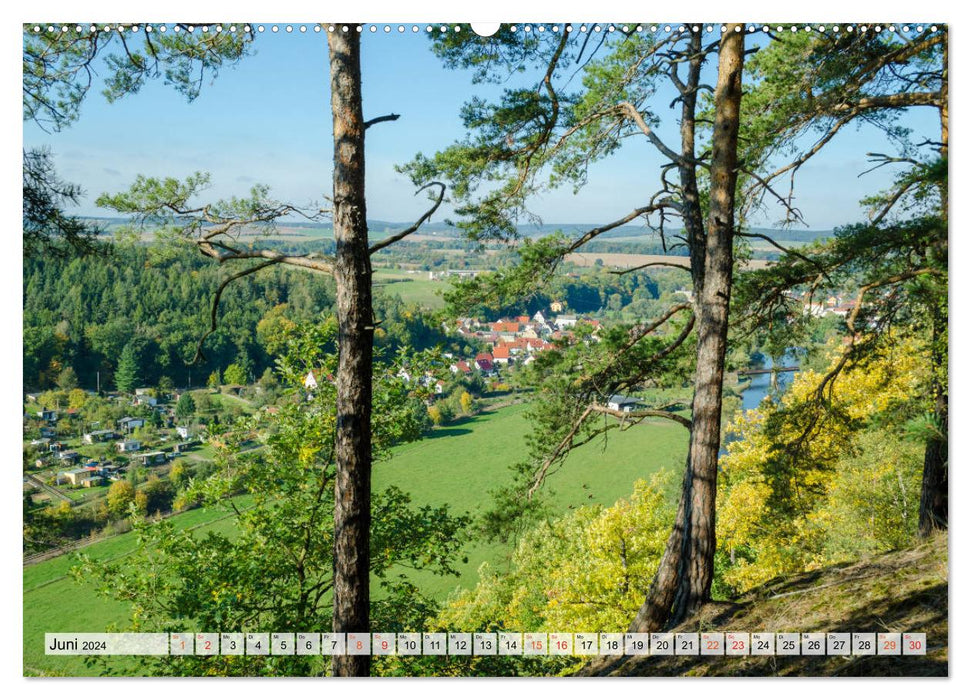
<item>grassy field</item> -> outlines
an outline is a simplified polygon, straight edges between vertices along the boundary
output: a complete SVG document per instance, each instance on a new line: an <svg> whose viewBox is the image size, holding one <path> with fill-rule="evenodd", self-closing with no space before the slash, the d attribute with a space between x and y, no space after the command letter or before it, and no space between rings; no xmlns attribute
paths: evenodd
<svg viewBox="0 0 971 700"><path fill-rule="evenodd" d="M128 605L98 596L91 587L80 584L70 576L70 570L77 563L74 554L68 554L23 568L23 615L24 675L90 675L95 672L85 666L84 657L60 656L45 656L43 650L44 632L102 632L113 623L123 628L129 620ZM199 508L173 517L171 521L179 527L226 532L232 525L232 520L224 517L226 512ZM126 533L85 547L80 551L97 560L111 560L126 557L135 547L134 533ZM112 666L120 672L131 673L137 667L133 661L124 657L113 657ZM240 499L239 504L245 507L247 499Z"/></svg>
<svg viewBox="0 0 971 700"><path fill-rule="evenodd" d="M438 430L425 440L398 448L389 461L376 465L373 480L375 490L394 485L411 494L416 504L447 505L456 513L477 512L490 504L489 491L509 481L513 475L508 468L526 456L525 438L530 428L524 416L526 405L516 405L474 417ZM641 424L625 432L611 433L605 451L601 442L590 443L576 450L547 482L552 492L553 507L559 512L567 512L569 507L595 503L608 505L631 493L634 481L663 468L678 470L683 466L687 443L687 432L680 426L668 421ZM461 565L458 579L419 574L412 577L430 597L442 599L458 586L471 587L476 584L478 567L485 561L501 567L509 553L509 545L476 543L467 548L468 563Z"/></svg>
<svg viewBox="0 0 971 700"><path fill-rule="evenodd" d="M524 405L514 405L471 418L437 430L424 440L397 448L388 460L375 465L373 484L376 491L394 485L411 494L415 505L449 505L455 513L476 513L489 504L489 491L511 479L509 468L526 454L525 437L529 430ZM645 423L623 433L612 434L604 452L601 444L589 444L577 450L548 482L553 491L552 503L558 512L567 512L570 507L594 503L611 504L632 491L632 482L661 468L678 469L683 462L687 442L684 428L669 422ZM86 668L81 657L45 657L42 650L44 631L101 631L111 624L124 625L128 618L126 605L106 600L75 582L68 574L74 559L69 554L24 569L24 669L29 674L90 675L95 671ZM474 587L478 569L484 561L502 568L510 551L510 545L470 542L464 554L469 560L460 565L460 578L413 573L412 580L430 597L443 601L457 586ZM109 559L125 556L134 546L132 534L124 534L84 549L92 558ZM223 514L199 509L173 518L180 527L218 528L225 531L233 525L231 519L212 522ZM135 668L131 661L119 657L111 668L130 674Z"/></svg>

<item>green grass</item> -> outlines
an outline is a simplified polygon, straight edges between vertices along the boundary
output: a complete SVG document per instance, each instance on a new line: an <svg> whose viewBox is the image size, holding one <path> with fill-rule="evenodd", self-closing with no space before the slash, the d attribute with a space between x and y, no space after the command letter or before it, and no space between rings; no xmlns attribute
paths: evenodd
<svg viewBox="0 0 971 700"><path fill-rule="evenodd" d="M509 467L526 456L525 438L531 428L524 415L526 405L515 405L480 415L435 431L430 438L395 449L390 460L375 465L373 483L376 490L394 485L411 494L415 504L449 505L454 513L479 513L490 504L490 490L512 479ZM602 442L590 443L574 451L559 470L548 479L547 486L552 491L551 504L555 512L564 513L573 507L595 503L609 505L630 494L635 480L647 477L660 469L679 470L683 465L687 444L687 434L683 427L668 420L637 425L626 432L611 431L604 451ZM478 579L477 571L483 562L502 567L510 553L510 545L478 543L469 544L465 553L469 561L459 566L460 578L445 578L422 572L411 575L426 595L441 600L458 586L473 587Z"/></svg>
<svg viewBox="0 0 971 700"><path fill-rule="evenodd" d="M68 554L23 568L23 610L24 673L31 675L92 675L98 672L85 666L84 657L62 656L46 656L43 651L44 633L49 632L103 632L112 624L124 629L129 619L129 608L127 604L99 597L91 583L80 584L70 574L70 570L77 563L76 554ZM198 509L172 517L171 521L179 528L199 528L205 531L228 532L233 523L222 510ZM96 560L111 560L126 557L135 547L134 533L125 533L85 547L79 551ZM126 657L112 657L112 668L116 673L130 674L137 672L137 660ZM237 501L242 506L248 505L245 497Z"/></svg>
<svg viewBox="0 0 971 700"><path fill-rule="evenodd" d="M409 274L391 270L375 270L374 275L374 287L377 292L386 296L398 296L405 304L416 304L431 310L443 309L444 303L440 295L451 286L448 282L428 280L427 272L419 271L414 274Z"/></svg>

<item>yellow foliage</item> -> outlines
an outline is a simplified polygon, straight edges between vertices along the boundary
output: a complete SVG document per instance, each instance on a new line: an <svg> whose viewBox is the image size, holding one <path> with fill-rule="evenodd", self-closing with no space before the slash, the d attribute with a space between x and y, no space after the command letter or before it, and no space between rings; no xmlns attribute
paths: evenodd
<svg viewBox="0 0 971 700"><path fill-rule="evenodd" d="M480 580L475 589L462 592L448 602L440 614L436 624L443 629L525 629L539 631L582 630L592 632L624 629L636 613L651 582L666 541L673 514L665 499L660 477L655 477L650 483L639 479L632 495L610 507L586 506L554 522L541 524L521 539L514 554L510 573L499 575L486 565L479 570Z"/></svg>
<svg viewBox="0 0 971 700"><path fill-rule="evenodd" d="M78 387L70 391L68 395L68 406L72 409L81 409L87 401L88 397L86 392Z"/></svg>
<svg viewBox="0 0 971 700"><path fill-rule="evenodd" d="M883 430L877 438L863 426L875 415L920 396L928 375L929 359L914 341L899 340L877 352L866 364L845 368L827 391L828 411L821 413L810 438L801 444L802 451L787 454L786 448L803 437L804 421L779 420L785 411L795 411L812 398L825 375L812 371L800 371L778 405L765 402L757 409L737 414L729 430L742 438L729 444L720 464L717 535L720 550L730 563L722 573L723 582L741 591L777 576L825 565L859 551L889 546L906 537L918 489L907 486L919 464L913 445ZM881 443L887 451L884 459L876 459L872 443ZM859 527L861 520L891 524L868 529ZM840 349L833 347L834 365Z"/></svg>

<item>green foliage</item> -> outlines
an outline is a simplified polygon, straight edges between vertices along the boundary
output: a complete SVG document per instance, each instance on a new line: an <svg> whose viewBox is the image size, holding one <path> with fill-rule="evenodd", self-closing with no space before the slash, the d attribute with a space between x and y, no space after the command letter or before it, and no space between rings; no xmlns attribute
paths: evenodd
<svg viewBox="0 0 971 700"><path fill-rule="evenodd" d="M164 480L156 477L152 477L141 487L140 491L145 497L145 502L142 512L150 515L159 512L166 512L172 509L173 502L176 495L176 489L174 483L170 480Z"/></svg>
<svg viewBox="0 0 971 700"><path fill-rule="evenodd" d="M69 392L78 386L77 376L72 367L65 367L59 374L57 378L57 386L61 389Z"/></svg>
<svg viewBox="0 0 971 700"><path fill-rule="evenodd" d="M583 631L593 633L626 629L642 603L662 553L673 512L661 486L663 478L656 476L651 483L638 479L631 495L610 506L584 506L563 517L538 524L519 539L507 569L496 570L486 564L479 569L479 581L473 589L455 592L435 619L429 621L430 629L458 631L521 630L543 632ZM407 668L414 675L551 675L579 667L579 659L553 656L537 659L486 656L469 659L450 657L437 664L417 663Z"/></svg>
<svg viewBox="0 0 971 700"><path fill-rule="evenodd" d="M849 367L832 383L825 412L819 414L813 400L822 375L812 371L802 370L779 403L765 402L756 410L736 415L733 430L741 438L728 444L728 454L721 461L718 519L718 543L724 557L719 577L734 593L773 578L904 545L915 536L923 456L921 447L901 436L899 427L909 416L925 409L927 398L921 388L928 376L927 354L914 339L885 339L865 358ZM838 362L837 352L832 352L829 370ZM804 440L806 426L812 426L812 439Z"/></svg>
<svg viewBox="0 0 971 700"><path fill-rule="evenodd" d="M183 459L176 459L173 463L168 476L169 481L173 484L176 490L183 489L188 486L192 476L192 472Z"/></svg>
<svg viewBox="0 0 971 700"><path fill-rule="evenodd" d="M248 383L248 379L245 370L238 363L231 363L226 369L223 376L223 379L226 384L233 385L244 385Z"/></svg>
<svg viewBox="0 0 971 700"><path fill-rule="evenodd" d="M783 154L798 152L801 139L808 136L813 144L823 146L830 131L862 119L885 130L890 140L908 151L907 132L896 125L901 111L874 100L871 107L861 109L864 100L896 94L940 92L943 80L942 61L947 31L931 31L929 26L922 34L905 37L895 32L843 32L831 35L813 32L788 31L788 27L749 59L746 66L751 75L744 105L747 118L742 121L739 142L743 144L741 158L753 170Z"/></svg>
<svg viewBox="0 0 971 700"><path fill-rule="evenodd" d="M128 513L129 507L134 502L135 496L135 489L133 484L128 480L120 480L113 482L107 493L106 502L109 516L113 518L119 518L124 516Z"/></svg>
<svg viewBox="0 0 971 700"><path fill-rule="evenodd" d="M195 414L197 409L195 401L190 393L187 391L181 394L175 408L175 414L178 419L183 420L192 418Z"/></svg>
<svg viewBox="0 0 971 700"><path fill-rule="evenodd" d="M219 329L205 340L206 360L190 365L204 328L209 324L209 300L226 273L220 266L192 250L159 242L116 248L110 259L24 259L24 382L28 387L51 388L65 365L74 368L81 387L95 389L99 371L103 388L108 385L125 346L131 342L139 359L139 380L134 386L155 385L168 376L179 386L202 384L211 373L237 362L256 378L273 366L274 352L285 346L284 330L312 323L333 309L333 282L328 278L276 265L227 288L221 299ZM453 343L435 320L398 301L378 297L374 312L382 321L375 343L377 356L387 362L404 345L422 350Z"/></svg>
<svg viewBox="0 0 971 700"><path fill-rule="evenodd" d="M133 344L130 341L123 349L118 361L117 367L115 371L115 382L117 390L123 393L132 393L136 387L138 387L141 381L139 361Z"/></svg>
<svg viewBox="0 0 971 700"><path fill-rule="evenodd" d="M168 375L162 375L158 380L157 388L155 395L159 398L164 398L172 392L174 391L175 387L173 380Z"/></svg>
<svg viewBox="0 0 971 700"><path fill-rule="evenodd" d="M73 22L63 32L60 25L47 32L47 26L24 25L23 37L23 97L24 119L34 121L43 128L59 131L79 118L81 105L93 83L95 67L102 64L105 79L102 94L110 101L138 92L148 79L160 77L190 101L197 97L203 84L225 65L232 65L246 54L252 35L238 26L224 25L218 33L214 24L208 32L189 32L187 25L177 25L179 32L133 34L116 31L75 31Z"/></svg>
<svg viewBox="0 0 971 700"><path fill-rule="evenodd" d="M80 186L58 179L54 166L52 153L46 149L33 149L23 151L23 253L25 257L54 257L65 258L75 255L104 254L110 250L98 237L104 232L97 226L65 213L65 208L78 204L83 193Z"/></svg>
<svg viewBox="0 0 971 700"><path fill-rule="evenodd" d="M222 383L222 377L220 372L218 368L209 375L207 382L207 387L210 389L218 389Z"/></svg>
<svg viewBox="0 0 971 700"><path fill-rule="evenodd" d="M181 502L197 501L216 507L229 507L229 498L242 491L251 497L252 508L233 512L234 535L210 534L201 537L174 528L168 520L153 523L136 517L133 523L140 545L127 563L85 561L78 574L97 583L101 593L131 603L133 629L175 629L190 624L215 629L330 629L333 535L330 526L334 494L335 387L323 380L311 398L301 396L306 368L335 367L336 355L327 351L337 330L333 323L303 329L292 336L278 366L294 400L282 402L275 411L237 420L221 440L216 459L217 469L208 479L194 478L179 497ZM375 596L375 621L390 623L410 590L406 580L393 573L409 567L454 576L453 561L462 545L468 518L451 514L446 507L412 506L408 495L393 487L374 494L371 545L372 577L384 584L389 597ZM375 373L374 453L380 457L395 443L419 438L422 428L415 416L423 403L412 387L396 376L401 366L378 366ZM325 659L302 657L220 657L187 661L170 658L145 661L156 672L177 675L312 675L324 672ZM258 436L266 449L240 452L242 442ZM410 605L414 619L431 611L417 604L422 598L413 596ZM163 488L150 482L140 491L147 494ZM419 367L423 358L415 356L411 363Z"/></svg>

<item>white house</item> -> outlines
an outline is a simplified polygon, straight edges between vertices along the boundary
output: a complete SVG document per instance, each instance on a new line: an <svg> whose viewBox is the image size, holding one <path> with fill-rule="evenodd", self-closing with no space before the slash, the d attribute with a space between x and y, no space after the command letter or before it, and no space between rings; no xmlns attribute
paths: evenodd
<svg viewBox="0 0 971 700"><path fill-rule="evenodd" d="M130 431L136 428L144 427L145 421L143 418L129 417L123 417L117 421L117 425L121 430Z"/></svg>
<svg viewBox="0 0 971 700"><path fill-rule="evenodd" d="M574 327L577 322L577 317L574 315L559 315L554 322L558 329L563 330Z"/></svg>
<svg viewBox="0 0 971 700"><path fill-rule="evenodd" d="M188 426L177 426L176 429L177 434L183 439L186 440L190 438L190 430Z"/></svg>
<svg viewBox="0 0 971 700"><path fill-rule="evenodd" d="M612 395L609 399L607 404L608 408L614 411L620 411L626 413L628 413L640 406L643 405L640 399L633 397L628 397L621 395Z"/></svg>
<svg viewBox="0 0 971 700"><path fill-rule="evenodd" d="M116 443L117 451L124 453L137 451L141 449L141 445L140 440L128 439Z"/></svg>
<svg viewBox="0 0 971 700"><path fill-rule="evenodd" d="M310 390L314 390L318 388L318 383L314 375L313 371L310 371L305 378L304 383L305 389Z"/></svg>
<svg viewBox="0 0 971 700"><path fill-rule="evenodd" d="M107 441L113 439L115 436L115 432L108 430L97 430L99 431L94 431L84 434L83 441L87 444L93 444Z"/></svg>

